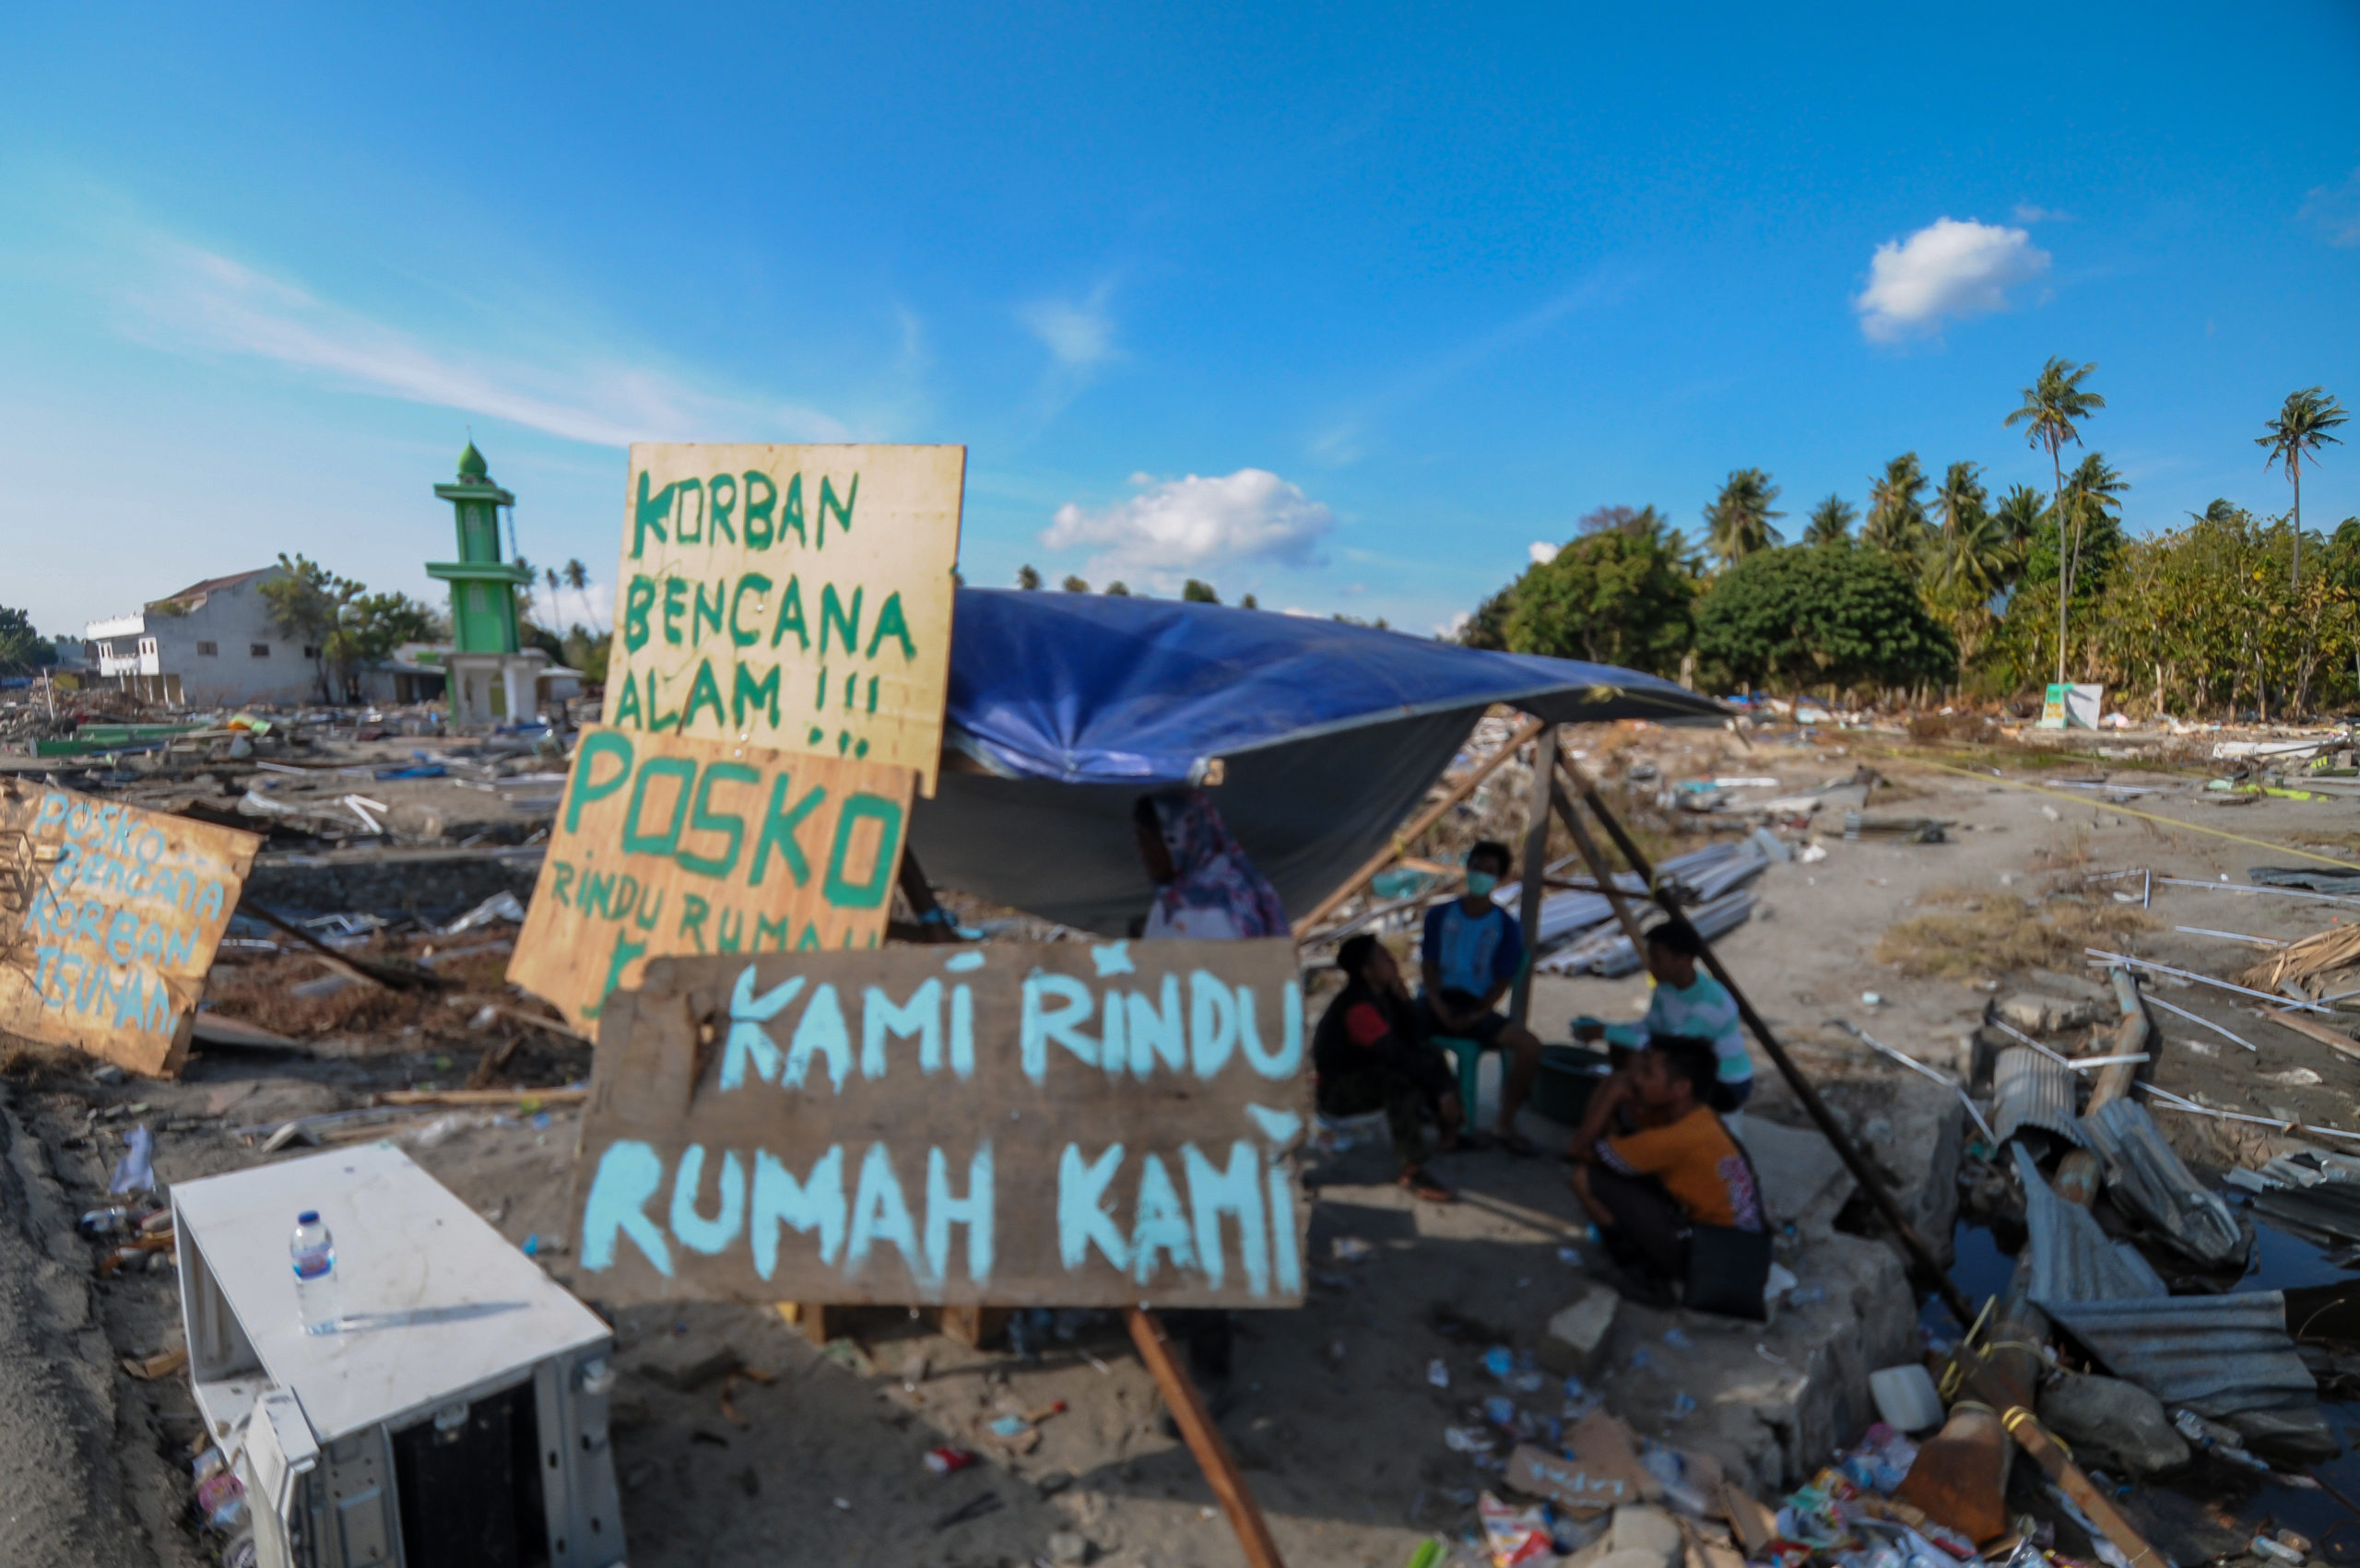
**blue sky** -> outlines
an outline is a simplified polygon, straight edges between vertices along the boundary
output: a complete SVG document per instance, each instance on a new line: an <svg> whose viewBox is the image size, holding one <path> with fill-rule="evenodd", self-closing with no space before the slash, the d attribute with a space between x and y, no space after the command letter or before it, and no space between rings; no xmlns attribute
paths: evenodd
<svg viewBox="0 0 2360 1568"><path fill-rule="evenodd" d="M12 21L13 90L0 103L0 453L9 466L0 596L55 631L296 549L377 587L433 594L420 565L451 550L449 513L431 496L469 430L512 490L525 555L611 577L630 439L954 441L970 448L962 566L971 583L1009 584L1020 563L1172 590L1188 574L1284 606L1445 626L1597 505L1657 503L1689 526L1729 468L1770 469L1793 529L1831 489L1860 504L1872 471L1902 450L2046 486L2047 464L2000 421L2047 355L2094 361L2109 406L2086 436L2130 477L2130 525L2167 526L2217 494L2277 512L2287 491L2250 440L2290 389L2321 383L2360 407L2360 6L2342 1L2242 6L1361 7L702 8L695 17L578 8L30 7ZM2360 427L2305 484L2307 523L2360 513Z"/></svg>

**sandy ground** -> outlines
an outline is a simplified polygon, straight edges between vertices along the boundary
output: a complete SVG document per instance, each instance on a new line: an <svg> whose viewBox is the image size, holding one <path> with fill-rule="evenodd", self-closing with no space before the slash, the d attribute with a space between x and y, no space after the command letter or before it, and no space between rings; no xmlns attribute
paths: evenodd
<svg viewBox="0 0 2360 1568"><path fill-rule="evenodd" d="M1113 1320L1088 1321L1032 1361L960 1347L904 1312L867 1311L823 1350L767 1311L718 1306L623 1314L616 1448L633 1563L727 1567L775 1561L963 1564L1032 1562L1055 1529L1080 1531L1099 1560L1140 1567L1237 1562L1237 1550L1186 1450L1162 1432L1152 1386ZM1395 1565L1425 1532L1463 1528L1481 1477L1441 1438L1485 1392L1476 1361L1493 1341L1526 1346L1582 1281L1560 1254L1581 1232L1561 1164L1484 1152L1436 1162L1463 1201L1446 1208L1410 1203L1393 1185L1381 1141L1323 1161L1310 1252L1318 1279L1303 1311L1241 1315L1236 1372L1221 1418L1291 1563ZM1948 843L1848 843L1825 832L1826 859L1771 867L1756 918L1719 944L1729 965L1813 1070L1845 1081L1838 1099L1882 1161L1905 1180L1916 1155L1877 1114L1900 1075L1823 1024L1844 1017L1896 1048L1949 1067L1992 993L1979 978L1908 980L1873 955L1886 926L1940 908L1928 896L1961 884L2036 895L2065 867L2140 867L2210 880L2295 857L2141 821L2115 808L1914 768L1879 757L1903 795L1871 809L1953 821ZM94 1083L77 1064L21 1060L6 1091L39 1147L12 1151L60 1183L66 1206L91 1206L134 1122L159 1128L158 1173L167 1182L242 1166L261 1158L233 1129L347 1106L386 1086L463 1079L482 1041L454 1017L409 1035L354 1015L349 1043L307 1054L203 1051L178 1083ZM418 1118L396 1140L513 1241L534 1235L561 1279L572 1117L560 1111L546 1121L474 1114ZM2351 1126L2356 1065L2199 988L2159 991L2256 1043L2258 1055L2168 1023L2158 1081L2224 1104ZM197 1432L184 1384L138 1382L112 1373L113 1444L155 1562L203 1562L201 1543L156 1502ZM2159 889L2141 954L2223 975L2251 962L2252 949L2169 930L2176 923L2289 939L2322 927L2335 905ZM2331 841L2360 811L2346 802L2208 806L2185 783L2135 807L2279 843ZM116 1353L145 1355L176 1340L176 1284L169 1269L84 1280ZM1540 981L1532 1017L1546 1038L1563 1039L1572 1015L1636 1016L1646 992L1635 978ZM643 1370L718 1342L771 1379L723 1386L674 1390ZM1671 1382L1634 1376L1616 1385L1617 1409L1644 1431L1670 1432ZM1860 758L1756 747L1742 767L1813 784ZM981 1430L991 1417L1061 1400L1030 1452L1009 1453ZM582 1076L585 1054L544 1042L514 1064L539 1084ZM984 1465L941 1479L924 1468L925 1450L947 1441L983 1452ZM1633 1312L1617 1333L1620 1360L1670 1325ZM1335 1239L1372 1243L1367 1262L1336 1262ZM961 1523L938 1523L987 1491L998 1504ZM50 1253L91 1263L96 1248L50 1238ZM2317 1086L2269 1081L2300 1067L2319 1076ZM1426 1381L1434 1359L1452 1369L1450 1390ZM1529 1117L1528 1130L1561 1141L1564 1129ZM1770 1092L1761 1114L1794 1120Z"/></svg>

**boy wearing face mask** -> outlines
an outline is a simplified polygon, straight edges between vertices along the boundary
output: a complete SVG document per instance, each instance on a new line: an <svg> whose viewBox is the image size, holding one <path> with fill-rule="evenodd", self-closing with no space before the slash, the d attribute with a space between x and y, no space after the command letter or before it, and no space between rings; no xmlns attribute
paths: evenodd
<svg viewBox="0 0 2360 1568"><path fill-rule="evenodd" d="M1506 1056L1495 1137L1509 1151L1522 1155L1536 1152L1533 1145L1515 1130L1515 1123L1539 1069L1541 1050L1540 1038L1494 1009L1523 967L1525 944L1518 922L1491 898L1512 862L1506 846L1487 840L1473 846L1466 855L1465 895L1427 912L1420 951L1422 988L1420 1004L1426 1028L1434 1036L1474 1041Z"/></svg>

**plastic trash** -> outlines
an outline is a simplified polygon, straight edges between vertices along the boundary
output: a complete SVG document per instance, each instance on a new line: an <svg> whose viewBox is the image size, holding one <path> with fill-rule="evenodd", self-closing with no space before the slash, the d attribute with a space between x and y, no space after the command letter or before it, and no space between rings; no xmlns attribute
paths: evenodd
<svg viewBox="0 0 2360 1568"><path fill-rule="evenodd" d="M1870 1391L1880 1417L1889 1426L1901 1432L1926 1431L1942 1424L1945 1409L1930 1373L1923 1364L1912 1362L1874 1371L1870 1375Z"/></svg>
<svg viewBox="0 0 2360 1568"><path fill-rule="evenodd" d="M954 1445L943 1444L926 1451L924 1461L928 1470L938 1476L945 1476L976 1464L978 1459L975 1454Z"/></svg>
<svg viewBox="0 0 2360 1568"><path fill-rule="evenodd" d="M332 1234L317 1211L301 1212L289 1243L290 1259L295 1278L300 1319L306 1334L335 1333L340 1319L340 1282L335 1271L336 1259Z"/></svg>
<svg viewBox="0 0 2360 1568"><path fill-rule="evenodd" d="M98 1237L117 1233L127 1228L131 1212L126 1208L116 1206L89 1210L79 1217L77 1230L86 1236Z"/></svg>
<svg viewBox="0 0 2360 1568"><path fill-rule="evenodd" d="M1516 1509L1486 1491L1478 1502L1479 1514L1493 1568L1517 1568L1521 1564L1550 1560L1556 1556L1553 1538L1545 1515L1540 1509Z"/></svg>
<svg viewBox="0 0 2360 1568"><path fill-rule="evenodd" d="M997 1436L1007 1438L1017 1437L1029 1429L1032 1423L1021 1415L1007 1415L996 1419L989 1423L989 1430Z"/></svg>
<svg viewBox="0 0 2360 1568"><path fill-rule="evenodd" d="M132 1127L125 1138L126 1150L114 1168L110 1184L110 1195L119 1197L152 1189L155 1184L152 1168L153 1133L145 1124Z"/></svg>
<svg viewBox="0 0 2360 1568"><path fill-rule="evenodd" d="M1669 1419L1677 1421L1694 1412L1697 1408L1697 1401L1685 1391L1677 1391L1668 1412Z"/></svg>
<svg viewBox="0 0 2360 1568"><path fill-rule="evenodd" d="M1374 1256L1375 1249L1372 1244L1362 1237L1340 1235L1334 1238L1330 1244L1331 1256L1337 1263L1351 1264L1365 1261Z"/></svg>
<svg viewBox="0 0 2360 1568"><path fill-rule="evenodd" d="M500 921L522 924L525 918L525 907L513 891L503 890L483 901L439 932L443 936L455 936Z"/></svg>
<svg viewBox="0 0 2360 1568"><path fill-rule="evenodd" d="M1676 1326L1667 1329L1661 1338L1663 1343L1674 1349L1686 1350L1693 1348L1693 1340Z"/></svg>
<svg viewBox="0 0 2360 1568"><path fill-rule="evenodd" d="M1485 1419L1493 1424L1504 1428L1511 1427L1516 1424L1516 1409L1514 1400L1505 1396L1493 1395L1486 1397L1482 1407Z"/></svg>
<svg viewBox="0 0 2360 1568"><path fill-rule="evenodd" d="M1569 1266L1578 1267L1583 1264L1582 1256L1578 1250L1569 1246L1559 1248L1557 1255L1561 1262Z"/></svg>
<svg viewBox="0 0 2360 1568"><path fill-rule="evenodd" d="M1451 1384L1449 1369L1443 1360L1437 1358L1430 1361L1426 1374L1429 1385L1437 1388L1447 1389Z"/></svg>
<svg viewBox="0 0 2360 1568"><path fill-rule="evenodd" d="M1471 1454L1488 1453L1493 1445L1493 1439L1489 1432L1479 1427L1450 1427L1446 1429L1444 1435L1446 1446L1454 1452Z"/></svg>
<svg viewBox="0 0 2360 1568"><path fill-rule="evenodd" d="M2257 1556L2298 1567L2307 1561L2306 1554L2266 1536L2257 1535L2248 1543L2250 1551Z"/></svg>
<svg viewBox="0 0 2360 1568"><path fill-rule="evenodd" d="M1484 1369L1496 1379L1505 1381L1514 1373L1516 1367L1514 1353L1506 1347L1495 1346L1487 1350L1481 1359Z"/></svg>

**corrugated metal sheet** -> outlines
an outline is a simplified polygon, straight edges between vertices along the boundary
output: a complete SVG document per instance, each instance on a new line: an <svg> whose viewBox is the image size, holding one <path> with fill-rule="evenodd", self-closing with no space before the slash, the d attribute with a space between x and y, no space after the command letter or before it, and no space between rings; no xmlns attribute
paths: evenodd
<svg viewBox="0 0 2360 1568"><path fill-rule="evenodd" d="M2025 1193L2028 1236L2023 1256L2029 1261L2028 1296L2036 1304L2053 1312L2058 1304L2165 1296L2168 1288L2135 1249L2107 1238L2089 1211L2058 1197L2044 1180L2028 1150L2020 1144L2012 1146L2017 1170Z"/></svg>
<svg viewBox="0 0 2360 1568"><path fill-rule="evenodd" d="M2070 1069L2032 1050L2018 1045L2000 1052L1994 1066L1992 1126L1996 1138L2003 1143L2024 1126L2030 1126L2050 1130L2078 1147L2085 1142L2077 1114L2075 1076Z"/></svg>
<svg viewBox="0 0 2360 1568"><path fill-rule="evenodd" d="M2283 1299L2274 1291L2214 1296L2171 1297L2130 1301L2043 1303L2052 1320L2112 1373L2144 1387L2169 1406L2184 1406L2208 1417L2223 1417L2239 1410L2315 1402L2318 1388L2285 1330Z"/></svg>
<svg viewBox="0 0 2360 1568"><path fill-rule="evenodd" d="M1556 953L1540 961L1535 967L1545 973L1593 973L1608 978L1636 973L1642 963L1629 937L1611 923ZM1712 902L1685 911L1688 920L1704 937L1715 938L1744 923L1750 916L1754 902L1752 893L1740 890Z"/></svg>
<svg viewBox="0 0 2360 1568"><path fill-rule="evenodd" d="M2160 1232L2177 1249L2201 1264L2216 1267L2243 1262L2249 1249L2249 1240L2224 1199L2201 1184L2165 1141L2145 1107L2127 1099L2113 1102L2081 1122L2089 1144L2107 1161L2114 1200Z"/></svg>

